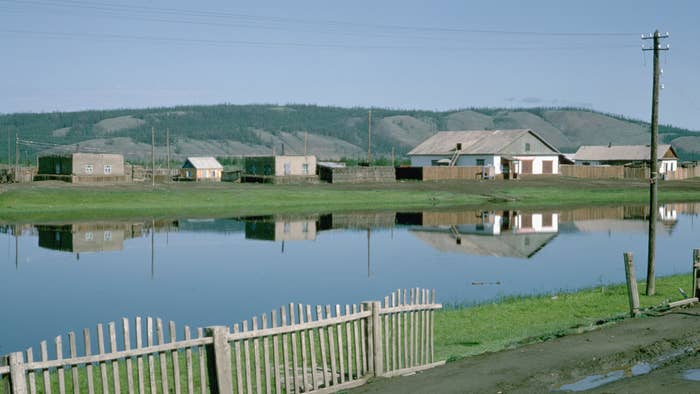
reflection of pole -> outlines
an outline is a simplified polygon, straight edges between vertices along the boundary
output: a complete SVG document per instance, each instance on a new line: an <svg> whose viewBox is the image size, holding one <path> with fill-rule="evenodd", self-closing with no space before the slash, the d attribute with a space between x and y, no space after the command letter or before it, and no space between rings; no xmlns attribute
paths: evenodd
<svg viewBox="0 0 700 394"><path fill-rule="evenodd" d="M152 164L151 162L152 176L152 187L155 187L155 154L154 150L155 140L154 127L152 127L152 137L151 154Z"/></svg>
<svg viewBox="0 0 700 394"><path fill-rule="evenodd" d="M369 226L367 229L367 274L369 279L371 276L371 269L370 250L370 246L371 230Z"/></svg>
<svg viewBox="0 0 700 394"><path fill-rule="evenodd" d="M285 247L285 242L283 239L281 247L281 252L283 255Z"/></svg>
<svg viewBox="0 0 700 394"><path fill-rule="evenodd" d="M151 238L151 278L153 281L154 277L154 241L155 223L154 219L152 219Z"/></svg>
<svg viewBox="0 0 700 394"><path fill-rule="evenodd" d="M19 251L19 245L18 240L19 236L17 230L18 230L16 225L15 232L15 246L16 256L15 260L16 270L18 270L18 261L19 261L18 257Z"/></svg>
<svg viewBox="0 0 700 394"><path fill-rule="evenodd" d="M169 128L167 128L166 131L166 135L167 155L167 162L168 176L165 181L169 181L171 176L171 164L170 147Z"/></svg>

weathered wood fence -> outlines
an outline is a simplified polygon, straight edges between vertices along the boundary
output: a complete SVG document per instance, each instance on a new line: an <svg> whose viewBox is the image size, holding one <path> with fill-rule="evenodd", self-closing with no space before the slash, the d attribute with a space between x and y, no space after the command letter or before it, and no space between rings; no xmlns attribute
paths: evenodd
<svg viewBox="0 0 700 394"><path fill-rule="evenodd" d="M434 361L434 311L442 306L435 302L435 292L424 289L397 290L382 302L374 301L355 305L315 306L290 304L275 311L232 326L214 326L194 331L185 326L179 339L175 324L171 321L166 328L161 319L145 318L138 317L132 321L124 317L119 332L114 322L108 324L106 335L103 324L97 325L97 334L94 338L88 328L83 331L83 355L78 356L78 341L74 332L68 333L68 358L61 335L54 340L55 357L50 358L47 342L42 342L36 357L32 348L11 354L0 361L0 392L17 394L32 393L120 393L196 393L313 393L332 392L362 385L372 376L388 377L433 367L443 363Z"/></svg>
<svg viewBox="0 0 700 394"><path fill-rule="evenodd" d="M559 165L561 175L570 177L594 179L649 179L649 167L606 166ZM663 180L681 180L696 177L700 177L700 166L692 167L680 167L673 171L669 171L659 175Z"/></svg>

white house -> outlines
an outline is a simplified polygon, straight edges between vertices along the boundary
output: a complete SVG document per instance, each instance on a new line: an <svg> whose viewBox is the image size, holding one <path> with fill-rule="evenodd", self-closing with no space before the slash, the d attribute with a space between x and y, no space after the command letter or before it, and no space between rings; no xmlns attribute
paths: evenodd
<svg viewBox="0 0 700 394"><path fill-rule="evenodd" d="M493 167L493 174L503 174L507 177L512 174L558 174L559 160L560 153L556 148L530 129L516 129L512 130L446 131L440 132L421 143L408 153L412 166L420 167L435 166L476 166Z"/></svg>
<svg viewBox="0 0 700 394"><path fill-rule="evenodd" d="M574 156L576 165L589 165L593 166L612 165L649 164L651 151L649 145L604 145L602 146L581 146ZM678 166L678 157L672 146L664 143L657 146L657 156L659 164L659 172L664 173L668 171L675 171Z"/></svg>

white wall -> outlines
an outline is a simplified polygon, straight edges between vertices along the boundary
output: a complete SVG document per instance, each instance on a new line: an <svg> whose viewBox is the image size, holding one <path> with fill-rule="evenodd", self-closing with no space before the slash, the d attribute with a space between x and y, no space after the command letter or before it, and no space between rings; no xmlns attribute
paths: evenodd
<svg viewBox="0 0 700 394"><path fill-rule="evenodd" d="M552 174L558 174L559 166L559 156L516 156L514 157L520 160L533 160L532 173L535 174L542 174L542 161L552 161ZM518 173L522 173L522 162L518 168Z"/></svg>
<svg viewBox="0 0 700 394"><path fill-rule="evenodd" d="M660 164L660 168L659 173L664 173L668 171L675 171L677 168L677 160L661 160Z"/></svg>

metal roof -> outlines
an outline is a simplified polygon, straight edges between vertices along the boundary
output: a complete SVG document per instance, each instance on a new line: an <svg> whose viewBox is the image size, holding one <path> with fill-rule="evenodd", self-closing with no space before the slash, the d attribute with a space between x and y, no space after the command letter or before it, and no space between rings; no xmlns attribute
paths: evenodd
<svg viewBox="0 0 700 394"><path fill-rule="evenodd" d="M581 146L575 154L575 161L582 161L587 160L592 161L639 161L650 160L650 147L647 145L603 145L601 146ZM664 157L670 149L674 159L678 157L671 146L667 144L660 144L657 148L657 157L660 159Z"/></svg>
<svg viewBox="0 0 700 394"><path fill-rule="evenodd" d="M188 161L192 167L199 169L223 169L223 166L213 157L188 157L183 167L184 168L188 167L187 166Z"/></svg>
<svg viewBox="0 0 700 394"><path fill-rule="evenodd" d="M457 144L461 144L460 154L496 154L500 152L509 145L524 135L530 133L541 141L554 152L558 153L558 150L535 133L530 129L513 129L509 130L483 130L461 131L445 131L439 132L423 142L410 151L407 155L446 155L455 153Z"/></svg>

